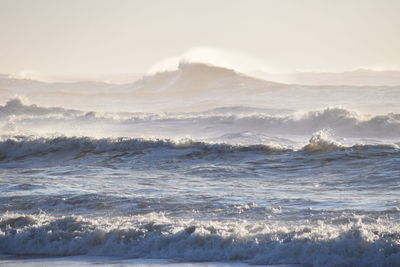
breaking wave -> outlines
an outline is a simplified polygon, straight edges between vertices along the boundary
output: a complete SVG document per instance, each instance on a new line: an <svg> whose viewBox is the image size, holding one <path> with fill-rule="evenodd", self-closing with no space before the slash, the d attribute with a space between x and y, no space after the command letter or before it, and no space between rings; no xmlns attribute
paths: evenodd
<svg viewBox="0 0 400 267"><path fill-rule="evenodd" d="M188 261L241 261L253 264L301 264L318 267L349 266L371 267L396 266L400 261L400 226L388 218L366 223L360 218L351 218L346 220L318 221L305 224L298 223L289 225L270 223L260 221L250 222L240 221L224 222L212 221L174 220L157 213L150 213L146 215L108 218L90 219L77 216L52 217L45 214L34 215L10 214L3 217L0 222L0 252L5 254L62 256L71 255L103 255L148 258L164 258Z"/></svg>

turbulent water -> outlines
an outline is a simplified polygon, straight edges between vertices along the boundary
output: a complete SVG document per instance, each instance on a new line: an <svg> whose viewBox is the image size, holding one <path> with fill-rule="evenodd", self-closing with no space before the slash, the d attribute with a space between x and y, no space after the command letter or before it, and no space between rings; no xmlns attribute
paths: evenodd
<svg viewBox="0 0 400 267"><path fill-rule="evenodd" d="M299 264L303 266L400 266L400 114L395 112L378 115L366 115L346 108L330 107L305 111L275 107L227 106L198 112L146 113L89 112L58 107L50 108L25 104L18 99L11 99L0 107L0 254L42 256L87 255L169 259L186 262L200 261L245 262L252 264Z"/></svg>

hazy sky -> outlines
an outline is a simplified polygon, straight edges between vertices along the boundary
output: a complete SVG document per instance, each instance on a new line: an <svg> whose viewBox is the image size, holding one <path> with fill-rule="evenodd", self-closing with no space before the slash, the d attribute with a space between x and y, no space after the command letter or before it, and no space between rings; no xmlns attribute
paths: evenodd
<svg viewBox="0 0 400 267"><path fill-rule="evenodd" d="M364 67L388 69L400 69L400 0L314 0L201 0L195 1L182 0L0 0L0 73L36 72L47 74L90 74L145 73L159 61L171 62L182 56L222 61L247 67L261 68L265 71L324 70L333 71L348 70Z"/></svg>

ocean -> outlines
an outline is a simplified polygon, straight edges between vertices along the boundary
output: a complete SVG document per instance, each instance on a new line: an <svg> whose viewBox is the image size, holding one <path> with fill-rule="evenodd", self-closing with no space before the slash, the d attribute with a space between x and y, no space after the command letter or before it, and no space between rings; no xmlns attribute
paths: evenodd
<svg viewBox="0 0 400 267"><path fill-rule="evenodd" d="M25 103L25 98L4 98L0 110L0 266L38 266L107 264L111 266L143 265L226 266L266 265L271 266L372 266L400 266L400 130L400 87L365 87L365 94L362 87L325 88L298 86L284 87L272 84L273 89L260 92L259 81L225 72L213 80L217 86L202 85L209 91L176 99L187 80L168 91L182 79L193 79L198 70L194 67L186 77L184 71L170 80L164 77L148 77L136 83L137 95L144 95L137 86L153 86L160 89L158 95L172 95L168 102L163 98L155 102L152 96L138 97L124 101L126 86L114 94L122 96L116 100L106 92L101 96L78 96L88 102L63 101L62 96L53 101L26 93L32 104ZM234 96L218 97L227 93L227 85L238 84L238 79L243 79ZM244 87L259 90L245 97ZM310 102L308 97L317 95L321 101ZM159 111L163 103L169 107L171 111ZM108 103L101 111L98 103Z"/></svg>

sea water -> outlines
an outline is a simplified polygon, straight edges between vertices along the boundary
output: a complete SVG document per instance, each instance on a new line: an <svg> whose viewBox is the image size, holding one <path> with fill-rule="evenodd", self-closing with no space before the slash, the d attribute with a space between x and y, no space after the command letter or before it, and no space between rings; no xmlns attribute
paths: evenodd
<svg viewBox="0 0 400 267"><path fill-rule="evenodd" d="M24 103L19 99L12 99L0 106L0 217L0 264L11 266L27 264L100 264L157 264L196 265L200 262L219 265L242 264L317 266L400 266L400 115L394 111L374 116L341 107L326 107L306 111L279 107L226 106L195 112L91 112L60 107L43 107Z"/></svg>

